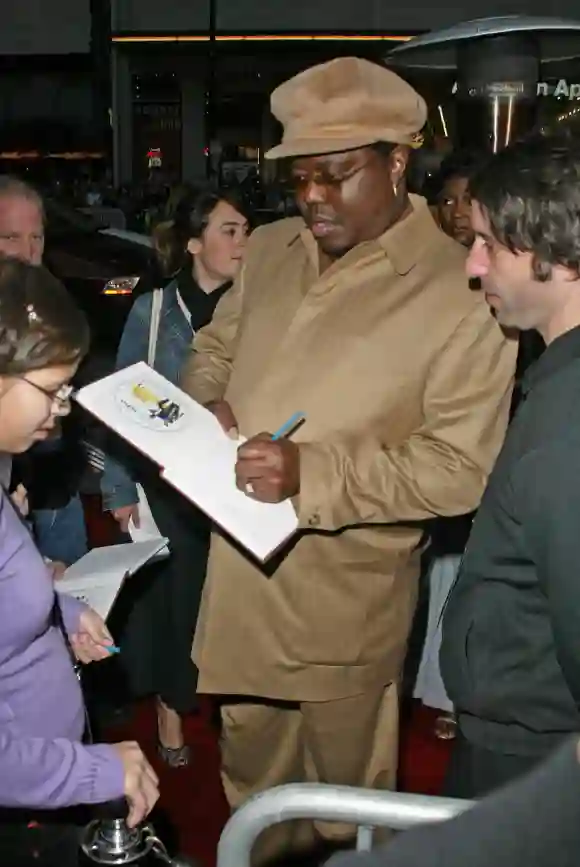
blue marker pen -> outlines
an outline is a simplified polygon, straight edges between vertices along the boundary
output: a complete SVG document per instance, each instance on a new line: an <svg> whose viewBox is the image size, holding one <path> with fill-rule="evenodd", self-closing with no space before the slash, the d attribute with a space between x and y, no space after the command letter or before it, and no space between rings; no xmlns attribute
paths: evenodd
<svg viewBox="0 0 580 867"><path fill-rule="evenodd" d="M107 651L111 655L119 654L121 651L120 647L113 645L111 645L106 647Z"/></svg>
<svg viewBox="0 0 580 867"><path fill-rule="evenodd" d="M305 414L300 411L293 414L272 436L272 440L275 441L284 437L292 431L301 421L305 420Z"/></svg>

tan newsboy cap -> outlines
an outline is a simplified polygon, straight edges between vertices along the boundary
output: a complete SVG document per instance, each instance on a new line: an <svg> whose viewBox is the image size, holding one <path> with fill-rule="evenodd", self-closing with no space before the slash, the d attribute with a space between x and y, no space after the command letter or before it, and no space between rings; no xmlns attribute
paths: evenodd
<svg viewBox="0 0 580 867"><path fill-rule="evenodd" d="M361 58L353 57L342 57L305 70L279 86L271 95L271 111L284 127L282 143L266 152L265 157L269 159L306 155L331 153L366 146L380 141L417 146L419 133L427 120L427 109L424 99L398 75L382 66Z"/></svg>

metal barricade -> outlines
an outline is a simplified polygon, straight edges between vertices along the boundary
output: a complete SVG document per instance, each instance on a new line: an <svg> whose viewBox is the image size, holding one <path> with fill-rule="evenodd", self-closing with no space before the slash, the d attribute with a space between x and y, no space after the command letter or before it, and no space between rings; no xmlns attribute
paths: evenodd
<svg viewBox="0 0 580 867"><path fill-rule="evenodd" d="M421 824L448 820L472 806L473 802L469 801L319 784L291 784L270 789L253 797L234 813L223 830L218 846L217 867L249 867L252 848L259 835L268 827L286 821L301 819L353 824L358 826L357 850L368 850L372 847L373 831L379 827L397 830L406 830Z"/></svg>

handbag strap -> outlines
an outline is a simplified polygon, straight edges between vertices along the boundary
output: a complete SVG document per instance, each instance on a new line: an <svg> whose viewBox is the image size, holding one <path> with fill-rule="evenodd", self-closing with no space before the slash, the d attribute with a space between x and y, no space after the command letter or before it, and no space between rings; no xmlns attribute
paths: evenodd
<svg viewBox="0 0 580 867"><path fill-rule="evenodd" d="M60 600L58 594L55 589L54 595L53 606L51 614L51 622L61 633L68 653L75 672L78 674L80 670L80 666L75 656L64 622Z"/></svg>
<svg viewBox="0 0 580 867"><path fill-rule="evenodd" d="M192 320L192 316L184 301L182 296L178 288L176 291L176 296L177 302L184 317L188 323L193 333L193 329L191 324Z"/></svg>
<svg viewBox="0 0 580 867"><path fill-rule="evenodd" d="M150 367L154 368L155 364L156 352L160 322L163 297L163 288L155 288L152 294L151 310L147 362Z"/></svg>

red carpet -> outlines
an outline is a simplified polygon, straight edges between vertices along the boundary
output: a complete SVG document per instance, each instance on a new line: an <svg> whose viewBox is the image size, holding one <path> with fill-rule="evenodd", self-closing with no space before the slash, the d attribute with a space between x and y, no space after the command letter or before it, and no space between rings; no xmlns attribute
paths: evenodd
<svg viewBox="0 0 580 867"><path fill-rule="evenodd" d="M151 702L145 702L137 706L131 723L109 733L111 740L137 739L159 773L161 781L160 812L168 819L178 838L178 848L184 854L199 860L204 867L214 867L216 848L221 830L228 816L228 809L221 786L219 774L219 753L216 733L211 722L211 704L208 700L201 715L186 720L186 740L193 748L193 760L190 767L173 770L167 768L157 760L155 749L156 739L154 709ZM415 701L403 719L401 741L400 772L400 789L405 791L436 795L440 791L450 744L436 739L433 733L434 723L437 714ZM107 515L102 515L95 499L87 498L86 504L90 539L93 546L112 544L115 539L115 522Z"/></svg>
<svg viewBox="0 0 580 867"><path fill-rule="evenodd" d="M402 721L399 767L399 788L403 791L436 796L440 793L450 750L450 742L437 739L434 734L434 725L439 712L425 707L418 701L413 701L409 715Z"/></svg>

